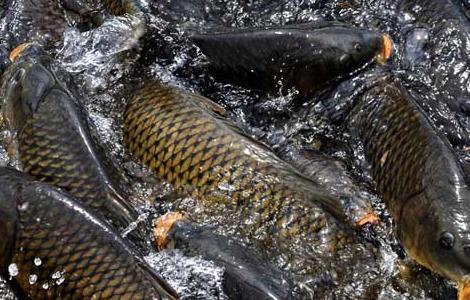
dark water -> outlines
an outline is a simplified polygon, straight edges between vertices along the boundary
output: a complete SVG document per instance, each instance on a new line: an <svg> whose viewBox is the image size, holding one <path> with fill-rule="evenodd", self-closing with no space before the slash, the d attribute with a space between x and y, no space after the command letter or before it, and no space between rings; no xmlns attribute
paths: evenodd
<svg viewBox="0 0 470 300"><path fill-rule="evenodd" d="M277 149L290 145L315 150L343 162L352 176L358 180L361 188L370 198L383 222L378 234L372 238L359 235L356 240L331 253L321 240L311 241L318 254L311 267L317 270L314 277L296 277L297 282L314 299L455 299L456 291L452 284L413 263L404 253L394 235L394 225L379 196L375 194L360 143L351 138L343 124L354 104L356 94L370 80L377 68L373 63L346 76L315 97L301 103L296 102L293 95L267 94L255 92L231 85L212 76L206 60L199 50L188 41L187 36L190 31L216 26L243 27L299 23L322 19L343 21L355 25L388 33L395 42L394 56L385 66L403 80L412 94L419 94L423 108L439 129L450 138L463 164L470 160L464 144L466 119L455 115L439 99L438 87L434 86L430 71L428 41L433 38L431 29L415 25L413 15L397 12L395 1L312 1L302 1L168 0L143 3L149 12L149 30L141 41L139 49L130 49L138 36L130 32L132 20L116 17L109 19L101 28L83 34L73 29L65 31L64 47L58 51L57 57L66 69L73 73L80 86L84 102L108 151L124 166L128 179L132 184L132 199L139 207L143 216L156 217L174 207L175 201L193 209L200 209L193 199L174 196L171 188L133 161L124 149L122 141L122 116L127 94L133 89L125 84L137 80L144 74L150 74L167 83L207 96L227 109L232 120L249 131L263 137ZM175 288L186 299L226 299L221 286L221 275L223 271L212 263L199 258L187 258L175 250L159 253L152 253L147 259ZM11 164L4 150L0 148L0 164ZM455 40L450 33L443 45L454 46ZM444 57L452 62L454 53ZM324 235L335 235L333 228ZM294 268L280 265L288 272Z"/></svg>

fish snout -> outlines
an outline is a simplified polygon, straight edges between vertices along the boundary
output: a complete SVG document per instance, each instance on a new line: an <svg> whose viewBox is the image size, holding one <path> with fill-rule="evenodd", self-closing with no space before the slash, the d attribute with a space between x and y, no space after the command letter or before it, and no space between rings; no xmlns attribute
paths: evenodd
<svg viewBox="0 0 470 300"><path fill-rule="evenodd" d="M10 52L9 57L10 61L12 62L16 62L21 60L22 58L29 57L44 55L46 53L43 49L39 44L35 43L24 43L19 45Z"/></svg>

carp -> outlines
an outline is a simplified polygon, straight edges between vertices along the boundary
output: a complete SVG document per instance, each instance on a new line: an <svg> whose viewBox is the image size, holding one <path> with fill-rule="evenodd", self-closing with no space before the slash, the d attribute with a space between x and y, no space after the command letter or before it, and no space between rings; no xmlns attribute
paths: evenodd
<svg viewBox="0 0 470 300"><path fill-rule="evenodd" d="M64 31L69 27L75 26L80 30L85 31L99 26L104 21L103 16L105 13L102 7L98 8L95 2L84 0L64 0L60 1L48 0L11 0L7 2L8 6L3 14L4 29L0 39L0 48L10 51L14 48L24 43L31 42L35 42L40 44L50 50L61 46ZM142 21L135 25L135 32L143 31L145 20L140 6L137 1L129 0L103 0L101 4L107 13L116 16L133 16L138 18Z"/></svg>
<svg viewBox="0 0 470 300"><path fill-rule="evenodd" d="M412 24L416 27L429 31L429 37L426 44L426 49L429 53L428 58L425 62L429 66L426 73L430 76L433 83L439 92L440 98L455 112L460 113L464 113L468 116L470 112L470 73L468 44L470 41L470 19L468 19L461 5L455 0L427 0L418 2L410 0L401 0L397 9L402 13L410 14ZM463 127L468 127L469 120L461 119L459 121Z"/></svg>
<svg viewBox="0 0 470 300"><path fill-rule="evenodd" d="M13 169L0 168L0 232L3 237L0 246L0 265L2 277L6 278L20 299L98 299L178 299L176 292L133 251L129 244L113 230L67 194L54 189L44 183L33 181L28 176Z"/></svg>
<svg viewBox="0 0 470 300"><path fill-rule="evenodd" d="M213 261L219 266L224 268L223 283L224 292L232 299L301 299L294 290L292 282L286 277L282 271L263 259L256 251L230 238L217 234L212 229L191 222L178 212L171 212L159 218L155 223L154 233L159 249L180 249L185 255L194 256L200 256L207 260Z"/></svg>
<svg viewBox="0 0 470 300"><path fill-rule="evenodd" d="M366 157L371 166L371 173L376 185L397 225L398 237L408 254L419 263L429 269L459 283L461 299L468 299L469 282L470 268L470 191L464 177L463 171L448 141L438 133L417 104L415 100L396 78L391 75L383 75L377 79L375 84L364 93L350 115L349 128L363 143Z"/></svg>
<svg viewBox="0 0 470 300"><path fill-rule="evenodd" d="M84 107L69 88L73 83L67 73L55 64L39 45L32 44L22 51L3 76L3 84L0 93L4 102L2 106L3 119L10 132L9 152L11 157L18 159L24 171L40 181L49 183L66 191L100 215L104 217L121 231L137 219L139 214L125 198L126 196L122 187L123 176L118 176L123 173L105 154L97 142ZM131 233L137 242L145 239L136 232Z"/></svg>
<svg viewBox="0 0 470 300"><path fill-rule="evenodd" d="M210 214L227 216L225 221L239 227L245 234L261 242L271 243L276 242L282 247L289 247L293 239L315 233L323 226L325 219L321 206L340 219L353 223L357 216L347 216L345 207L349 207L350 199L334 198L319 184L303 176L292 167L280 159L264 145L249 137L233 124L219 114L223 109L209 99L168 86L165 86L154 80L147 80L137 91L128 103L124 117L124 141L129 152L157 174L162 179L170 183L179 191L200 201Z"/></svg>
<svg viewBox="0 0 470 300"><path fill-rule="evenodd" d="M372 31L356 28L337 22L319 22L315 23L298 24L274 27L241 29L212 30L206 33L192 34L191 39L201 50L212 64L216 72L238 83L255 89L286 93L290 89L295 89L301 97L307 97L324 88L326 84L365 65L376 57L378 61L384 62L390 57L392 50L392 41L388 36Z"/></svg>

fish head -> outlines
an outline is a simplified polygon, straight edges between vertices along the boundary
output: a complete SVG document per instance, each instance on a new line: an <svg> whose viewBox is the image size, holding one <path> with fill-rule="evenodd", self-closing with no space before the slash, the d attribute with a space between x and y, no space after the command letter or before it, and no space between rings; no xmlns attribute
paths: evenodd
<svg viewBox="0 0 470 300"><path fill-rule="evenodd" d="M33 114L37 109L40 103L50 89L56 84L56 80L52 71L50 71L50 57L44 52L40 46L36 44L19 46L23 49L16 49L11 52L10 58L13 62L9 67L3 76L3 82L1 92L3 97L2 110L4 120L8 128L18 131L22 128L27 118Z"/></svg>
<svg viewBox="0 0 470 300"><path fill-rule="evenodd" d="M378 62L383 63L388 60L391 55L393 45L392 41L388 35L372 31L350 27L337 26L324 29L324 36L320 38L321 43L326 43L320 48L327 49L322 55L326 55L325 61L332 62L331 66L342 71L352 70L357 66L362 66L371 61L375 58Z"/></svg>
<svg viewBox="0 0 470 300"><path fill-rule="evenodd" d="M452 176L447 176L433 182L433 186L428 188L423 192L409 200L403 209L401 220L398 224L400 238L410 256L422 265L435 272L456 282L463 287L470 287L470 192L466 184L452 184Z"/></svg>

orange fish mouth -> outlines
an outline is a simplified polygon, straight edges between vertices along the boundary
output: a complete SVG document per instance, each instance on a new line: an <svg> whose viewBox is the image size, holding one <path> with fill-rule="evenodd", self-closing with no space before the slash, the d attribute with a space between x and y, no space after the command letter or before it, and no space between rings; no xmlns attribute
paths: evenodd
<svg viewBox="0 0 470 300"><path fill-rule="evenodd" d="M383 34L382 37L382 47L380 51L377 55L376 57L376 61L381 64L385 64L387 60L391 57L393 50L393 42L389 35L387 34Z"/></svg>
<svg viewBox="0 0 470 300"><path fill-rule="evenodd" d="M31 44L29 43L24 43L19 45L10 52L9 59L13 62L15 61L24 50L25 49Z"/></svg>
<svg viewBox="0 0 470 300"><path fill-rule="evenodd" d="M459 283L458 288L458 300L470 300L470 282L468 281L464 282Z"/></svg>
<svg viewBox="0 0 470 300"><path fill-rule="evenodd" d="M164 249L168 243L168 234L172 227L174 223L185 218L182 213L176 212L169 212L156 220L154 224L154 236L157 247L160 250Z"/></svg>
<svg viewBox="0 0 470 300"><path fill-rule="evenodd" d="M373 212L368 212L356 222L355 221L354 227L356 228L360 228L366 225L367 224L376 225L380 223L380 218Z"/></svg>

